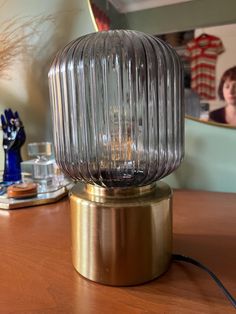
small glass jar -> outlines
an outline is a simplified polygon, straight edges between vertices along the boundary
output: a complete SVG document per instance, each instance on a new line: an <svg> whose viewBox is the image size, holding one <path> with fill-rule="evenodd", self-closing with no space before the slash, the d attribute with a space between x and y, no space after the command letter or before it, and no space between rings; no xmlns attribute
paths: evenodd
<svg viewBox="0 0 236 314"><path fill-rule="evenodd" d="M31 157L35 157L37 158L33 160L32 169L32 176L34 181L47 181L45 182L51 181L54 174L54 168L55 160L51 159L50 158L52 154L52 144L49 142L40 142L38 143L29 143L28 146L28 155Z"/></svg>

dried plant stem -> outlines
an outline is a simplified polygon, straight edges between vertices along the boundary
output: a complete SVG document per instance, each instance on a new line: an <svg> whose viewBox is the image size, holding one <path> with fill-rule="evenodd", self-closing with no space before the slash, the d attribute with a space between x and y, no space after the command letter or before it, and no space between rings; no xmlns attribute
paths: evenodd
<svg viewBox="0 0 236 314"><path fill-rule="evenodd" d="M20 17L16 17L8 20L4 22L0 25L0 69L1 79L5 75L7 70L11 67L12 63L24 52L28 51L32 46L30 39L38 35L39 35L42 24L46 22L54 22L54 17L50 15L48 16L39 16L27 18Z"/></svg>

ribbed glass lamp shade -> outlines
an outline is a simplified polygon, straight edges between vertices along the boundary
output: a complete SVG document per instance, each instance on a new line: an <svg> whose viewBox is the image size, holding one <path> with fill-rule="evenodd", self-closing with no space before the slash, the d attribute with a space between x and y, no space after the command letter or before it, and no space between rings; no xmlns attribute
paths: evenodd
<svg viewBox="0 0 236 314"><path fill-rule="evenodd" d="M179 58L174 50L168 45L155 37L140 32L121 30L115 30L90 34L73 41L58 53L51 66L49 73L49 83L53 122L55 153L57 162L62 169L74 179L105 187L122 187L147 185L169 174L178 167L183 156L184 131L182 69Z"/></svg>

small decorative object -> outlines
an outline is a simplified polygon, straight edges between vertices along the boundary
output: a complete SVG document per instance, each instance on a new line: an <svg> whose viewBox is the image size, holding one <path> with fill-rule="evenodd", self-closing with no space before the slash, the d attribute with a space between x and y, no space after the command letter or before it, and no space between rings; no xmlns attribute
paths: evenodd
<svg viewBox="0 0 236 314"><path fill-rule="evenodd" d="M168 185L157 181L171 173L180 165L184 150L184 119L182 69L179 57L171 47L155 37L135 31L115 30L90 34L73 41L58 53L49 71L49 82L54 129L54 139L56 159L62 170L78 182L70 193L72 228L72 247L73 263L77 271L88 279L111 285L128 285L139 284L159 276L168 269L171 261L172 249L172 212L171 203L172 193Z"/></svg>
<svg viewBox="0 0 236 314"><path fill-rule="evenodd" d="M52 147L52 142L35 142L28 144L28 156L34 159L23 161L21 164L22 171L26 177L30 177L33 181L38 183L38 192L48 192L59 188L63 186L68 183L68 179L64 175L57 165L53 156Z"/></svg>
<svg viewBox="0 0 236 314"><path fill-rule="evenodd" d="M12 185L7 188L7 193L8 197L14 198L18 199L23 198L35 197L37 194L37 184L32 182L28 183L24 183L16 184Z"/></svg>
<svg viewBox="0 0 236 314"><path fill-rule="evenodd" d="M36 159L31 160L32 164L32 178L34 181L47 183L51 183L54 174L54 170L55 160L51 158L52 156L52 144L49 142L38 142L34 143L29 143L28 146L28 155L31 157L36 157Z"/></svg>
<svg viewBox="0 0 236 314"><path fill-rule="evenodd" d="M22 162L21 153L21 148L25 141L26 137L23 124L19 116L18 112L13 113L12 109L8 109L4 111L5 115L1 114L1 121L3 133L3 145L5 157L3 179L4 182L17 182L21 181L21 160Z"/></svg>
<svg viewBox="0 0 236 314"><path fill-rule="evenodd" d="M58 169L53 158L50 158L52 154L52 146L50 142L29 143L28 152L31 157L37 157L34 159L21 162L21 158L20 149L25 141L25 134L23 125L17 112L13 113L11 109L7 109L1 117L3 133L3 144L5 155L5 168L3 172L3 182L0 182L0 209L12 209L56 202L66 195L74 184L62 175Z"/></svg>

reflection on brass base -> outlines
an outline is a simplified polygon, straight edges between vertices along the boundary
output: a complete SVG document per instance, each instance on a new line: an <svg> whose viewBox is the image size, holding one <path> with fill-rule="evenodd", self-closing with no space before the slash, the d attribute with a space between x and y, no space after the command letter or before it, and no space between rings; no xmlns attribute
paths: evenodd
<svg viewBox="0 0 236 314"><path fill-rule="evenodd" d="M170 263L172 250L172 211L171 200L172 194L169 186L161 182L148 186L137 188L107 189L79 183L72 188L70 195L72 227L72 246L73 264L77 271L83 276L93 281L105 284L119 286L133 285L143 283L151 280L159 276L168 269Z"/></svg>

